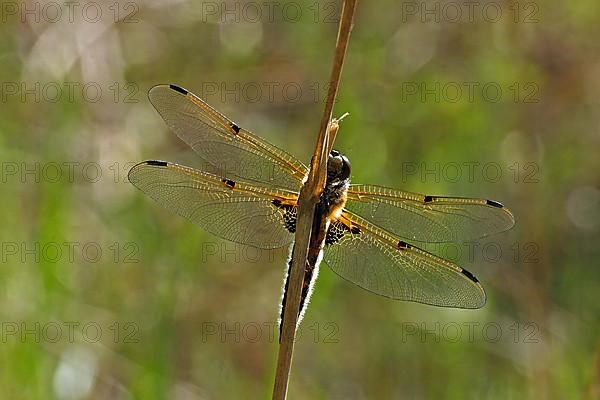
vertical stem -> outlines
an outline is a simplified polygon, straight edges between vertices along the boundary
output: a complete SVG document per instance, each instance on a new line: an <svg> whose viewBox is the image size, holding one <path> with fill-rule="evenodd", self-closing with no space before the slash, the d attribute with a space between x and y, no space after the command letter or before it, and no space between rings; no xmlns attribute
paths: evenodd
<svg viewBox="0 0 600 400"><path fill-rule="evenodd" d="M337 126L330 126L333 108L337 94L344 60L348 46L350 34L356 8L357 0L344 0L342 10L328 94L318 136L316 147L311 162L311 167L308 178L301 190L298 201L298 214L295 237L295 250L292 256L292 265L286 303L286 312L283 317L282 327L273 394L272 399L277 400L282 400L286 398L294 346L295 336L301 297L302 286L315 208L326 181L326 164L337 130Z"/></svg>

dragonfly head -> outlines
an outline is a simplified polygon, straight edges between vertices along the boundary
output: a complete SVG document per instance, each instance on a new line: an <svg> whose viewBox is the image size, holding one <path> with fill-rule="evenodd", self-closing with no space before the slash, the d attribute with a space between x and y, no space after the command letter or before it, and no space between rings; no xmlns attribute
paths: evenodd
<svg viewBox="0 0 600 400"><path fill-rule="evenodd" d="M351 166L349 160L343 155L336 150L332 150L329 156L327 164L327 182L330 183L340 182L349 179L351 170Z"/></svg>

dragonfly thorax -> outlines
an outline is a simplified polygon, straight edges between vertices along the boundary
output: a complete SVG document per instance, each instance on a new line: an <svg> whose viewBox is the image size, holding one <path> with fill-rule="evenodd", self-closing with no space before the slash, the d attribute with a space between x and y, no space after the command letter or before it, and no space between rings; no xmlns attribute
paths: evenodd
<svg viewBox="0 0 600 400"><path fill-rule="evenodd" d="M331 219L337 219L341 213L346 202L347 192L350 182L350 178L351 166L349 160L343 155L336 150L332 150L329 156L327 166L327 179L325 188L321 196L321 204L326 215Z"/></svg>

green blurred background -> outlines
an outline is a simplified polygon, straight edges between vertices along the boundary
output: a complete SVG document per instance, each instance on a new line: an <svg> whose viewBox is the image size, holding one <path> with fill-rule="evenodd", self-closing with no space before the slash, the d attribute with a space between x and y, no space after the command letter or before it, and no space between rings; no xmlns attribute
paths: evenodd
<svg viewBox="0 0 600 400"><path fill-rule="evenodd" d="M131 164L145 159L163 159L198 167L200 160L168 130L145 96L149 88L158 83L176 83L191 90L236 121L307 162L314 146L325 98L340 8L338 2L211 2L152 0L144 2L94 3L1 2L0 33L0 158L1 162L0 395L1 399L270 399L277 351L276 321L287 249L265 252L219 240L155 204L126 181ZM600 399L600 235L600 121L598 92L600 88L600 7L596 1L562 2L401 2L387 1L360 3L334 114L348 112L335 146L352 160L354 183L375 183L424 193L491 198L503 202L516 214L516 228L483 241L430 249L474 271L488 291L488 304L481 310L455 310L393 301L375 296L343 280L323 266L297 345L289 391L290 399Z"/></svg>

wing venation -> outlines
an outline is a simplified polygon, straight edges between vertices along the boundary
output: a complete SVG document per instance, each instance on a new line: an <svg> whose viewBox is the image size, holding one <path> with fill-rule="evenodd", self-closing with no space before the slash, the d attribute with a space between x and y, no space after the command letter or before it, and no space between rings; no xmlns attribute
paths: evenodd
<svg viewBox="0 0 600 400"><path fill-rule="evenodd" d="M171 130L203 159L215 168L217 173L245 179L245 180L291 190L299 190L307 171L306 166L291 155L241 127L210 106L192 93L176 85L159 85L152 88L148 95L151 102Z"/></svg>
<svg viewBox="0 0 600 400"><path fill-rule="evenodd" d="M295 204L297 194L283 190L274 191L242 181L236 181L180 165L162 161L144 161L134 166L130 171L128 177L130 182L165 208L189 220L209 232L228 240L261 248L269 249L281 247L293 242L293 235L286 226L285 210L275 205L276 200L280 203Z"/></svg>
<svg viewBox="0 0 600 400"><path fill-rule="evenodd" d="M385 187L373 185L351 185L348 194L348 200L346 208L376 225L410 241L435 243L456 242L481 238L510 229L514 224L514 217L510 211L499 203L491 200L454 197L448 197L425 195L401 191Z"/></svg>
<svg viewBox="0 0 600 400"><path fill-rule="evenodd" d="M335 224L342 224L345 228L345 235L326 247L324 260L331 269L343 278L373 293L393 299L416 302L445 307L464 308L481 308L486 302L485 291L474 275L455 264L420 249L403 241L398 237L375 226L351 212L345 211Z"/></svg>

